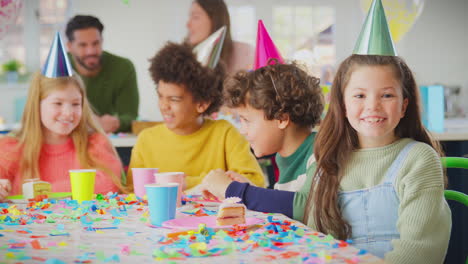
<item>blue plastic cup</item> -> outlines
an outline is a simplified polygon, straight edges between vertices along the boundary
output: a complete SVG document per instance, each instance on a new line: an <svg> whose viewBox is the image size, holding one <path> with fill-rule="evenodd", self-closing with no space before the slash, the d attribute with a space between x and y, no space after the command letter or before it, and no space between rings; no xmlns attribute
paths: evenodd
<svg viewBox="0 0 468 264"><path fill-rule="evenodd" d="M150 221L152 225L157 226L161 226L164 221L170 220L175 218L175 215L177 203L178 183L156 183L152 184L146 184L145 186L150 216Z"/></svg>

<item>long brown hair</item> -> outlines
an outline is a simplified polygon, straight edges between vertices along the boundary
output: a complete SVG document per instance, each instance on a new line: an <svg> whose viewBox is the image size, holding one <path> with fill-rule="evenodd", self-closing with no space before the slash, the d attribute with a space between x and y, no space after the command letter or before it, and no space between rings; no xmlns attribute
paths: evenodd
<svg viewBox="0 0 468 264"><path fill-rule="evenodd" d="M233 43L231 35L230 18L227 6L223 0L194 0L208 15L211 21L212 28L211 29L211 34L218 30L223 26L226 26L226 33L221 53L221 60L223 60L226 65L230 65L231 56L233 47Z"/></svg>
<svg viewBox="0 0 468 264"><path fill-rule="evenodd" d="M16 135L18 139L22 154L19 169L23 181L27 179L36 178L40 176L39 165L39 158L42 145L44 141L43 136L42 124L40 114L40 101L45 98L53 91L63 89L68 85L72 85L78 89L82 97L82 116L80 121L76 128L71 132L70 137L72 138L80 165L83 169L94 168L99 169L111 177L114 184L122 191L126 191L121 182L120 175L115 175L105 164L101 164L92 157L87 150L88 148L88 138L90 134L95 133L105 134L101 127L97 124L92 115L92 111L89 103L86 97L85 87L81 79L76 74L70 77L48 78L37 72L32 79L28 94L27 100L21 122L21 128ZM118 156L113 147L114 155Z"/></svg>
<svg viewBox="0 0 468 264"><path fill-rule="evenodd" d="M403 92L403 98L408 100L408 105L405 114L395 129L395 135L399 138L411 138L417 141L423 142L431 146L442 156L442 151L439 143L433 140L423 126L421 119L421 112L419 91L411 70L402 58L394 56L360 55L352 55L342 62L337 72L332 85L329 110L319 129L314 146L314 150L317 166L308 197L304 215L304 223L309 221L310 208L313 200L314 210L314 221L318 231L334 234L338 239L345 239L351 236L351 227L343 217L338 201L338 195L340 182L343 176L341 172L353 151L359 148L358 136L347 120L344 99L344 90L354 70L361 66L389 66L393 68L396 79L400 81Z"/></svg>

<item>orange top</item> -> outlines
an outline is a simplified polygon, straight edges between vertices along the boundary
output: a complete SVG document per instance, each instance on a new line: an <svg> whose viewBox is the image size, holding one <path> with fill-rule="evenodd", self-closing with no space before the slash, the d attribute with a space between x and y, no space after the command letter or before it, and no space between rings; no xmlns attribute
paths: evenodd
<svg viewBox="0 0 468 264"><path fill-rule="evenodd" d="M40 155L39 162L40 179L51 183L52 187L52 192L71 192L69 169L81 169L71 137L66 143L57 145L43 144ZM18 146L18 139L6 136L0 139L0 151L3 155L0 155L0 178L10 180L12 184L12 190L10 195L20 194L22 189L22 180L19 171L19 163L21 156L21 150ZM116 176L120 177L122 169L122 165L120 159L115 155L109 142L105 136L96 132L88 137L88 150L92 158L107 166ZM101 193L114 192L118 191L118 188L113 182L110 176L98 170L95 182L95 193Z"/></svg>

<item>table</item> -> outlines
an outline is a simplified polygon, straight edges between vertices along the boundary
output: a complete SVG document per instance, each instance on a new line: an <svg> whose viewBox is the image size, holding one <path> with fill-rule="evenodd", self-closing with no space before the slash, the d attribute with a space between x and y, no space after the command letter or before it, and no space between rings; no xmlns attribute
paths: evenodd
<svg viewBox="0 0 468 264"><path fill-rule="evenodd" d="M172 240L167 237L181 231L165 228L153 228L145 224L148 219L147 206L132 195L127 196L114 194L80 205L70 199L26 204L0 204L0 261L34 263L100 263L108 262L135 263L153 263L157 259L169 263L383 263L378 258L353 247L347 243L311 230L300 223L279 214L267 214L251 211L247 211L247 216L264 219L266 224L247 231L238 231L236 235L228 235L228 231L216 231L209 229L203 232L194 231L190 234ZM188 204L178 209L177 217L187 216L187 213L215 213L216 207L200 207L194 204ZM210 256L216 250L220 256ZM209 239L207 232L212 234L210 242L206 243Z"/></svg>

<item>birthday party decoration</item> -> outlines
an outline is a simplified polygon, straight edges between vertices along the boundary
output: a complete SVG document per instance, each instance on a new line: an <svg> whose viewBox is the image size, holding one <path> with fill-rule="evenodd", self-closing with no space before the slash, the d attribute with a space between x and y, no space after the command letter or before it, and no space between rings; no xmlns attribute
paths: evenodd
<svg viewBox="0 0 468 264"><path fill-rule="evenodd" d="M224 42L226 31L226 26L223 26L198 45L194 47L193 51L196 55L197 60L204 66L207 66L211 68L215 68L219 61L222 49Z"/></svg>
<svg viewBox="0 0 468 264"><path fill-rule="evenodd" d="M280 53L272 40L265 27L262 20L259 20L258 23L257 35L255 53L254 70L263 67L267 65L270 59L277 59L279 63L283 65L284 61Z"/></svg>
<svg viewBox="0 0 468 264"><path fill-rule="evenodd" d="M20 13L22 6L22 0L0 0L0 39L2 39L8 32L10 26L16 23L16 21Z"/></svg>
<svg viewBox="0 0 468 264"><path fill-rule="evenodd" d="M237 226L226 229L211 228L205 224L201 224L189 230L168 229L163 227L153 227L148 225L148 208L145 201L132 194L109 193L105 195L97 194L94 200L81 203L71 199L30 201L25 205L19 200L15 203L0 203L0 258L7 262L76 263L132 262L141 263L160 260L166 263L184 263L194 258L191 262L206 262L200 258L219 256L221 258L205 260L209 263L251 263L255 260L259 263L273 262L304 263L367 263L366 260L374 263L377 259L365 251L350 247L351 240L343 241L335 240L332 236L318 233L297 222L280 215L257 213L252 214L263 219L263 223L251 227ZM188 205L183 211L192 208ZM195 215L190 217L199 218Z"/></svg>
<svg viewBox="0 0 468 264"><path fill-rule="evenodd" d="M377 55L396 56L397 54L389 31L384 9L381 0L374 0L369 11L354 49L353 54L368 55Z"/></svg>
<svg viewBox="0 0 468 264"><path fill-rule="evenodd" d="M403 37L412 27L422 13L424 6L424 0L382 0L385 10L386 15L392 37L395 43L398 43ZM367 13L372 2L372 0L360 0L361 7L363 11Z"/></svg>
<svg viewBox="0 0 468 264"><path fill-rule="evenodd" d="M49 78L55 78L68 76L72 76L72 68L67 55L61 38L59 32L57 32L54 39L46 61L42 70L43 75Z"/></svg>

